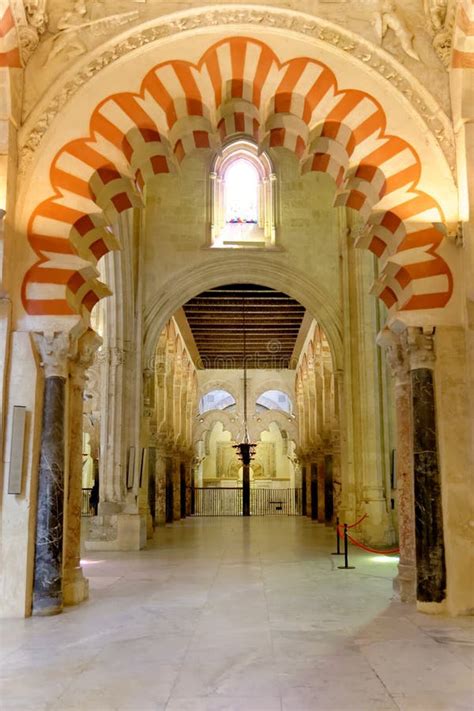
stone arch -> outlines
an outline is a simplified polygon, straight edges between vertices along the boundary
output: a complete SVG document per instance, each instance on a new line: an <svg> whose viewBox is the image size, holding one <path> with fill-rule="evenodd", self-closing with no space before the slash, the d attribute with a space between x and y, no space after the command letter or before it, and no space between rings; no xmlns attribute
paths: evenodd
<svg viewBox="0 0 474 711"><path fill-rule="evenodd" d="M212 431L215 425L218 423L222 424L224 431L230 432L232 438L236 440L238 435L239 421L237 417L221 411L210 411L199 417L198 423L194 431L193 437L195 441L204 440L207 449L206 439Z"/></svg>
<svg viewBox="0 0 474 711"><path fill-rule="evenodd" d="M270 378L265 379L264 383L259 383L258 387L252 389L249 395L249 402L255 405L260 396L269 390L277 390L282 392L288 396L291 402L293 409L293 414L296 412L295 391L276 378Z"/></svg>
<svg viewBox="0 0 474 711"><path fill-rule="evenodd" d="M277 410L273 410L265 413L260 413L256 416L252 417L249 426L249 433L255 440L260 438L262 432L268 430L271 423L275 423L281 432L286 432L290 440L297 440L297 427L295 419L288 416L288 414Z"/></svg>
<svg viewBox="0 0 474 711"><path fill-rule="evenodd" d="M28 224L28 238L39 259L25 277L22 294L25 311L32 315L55 316L80 314L87 319L92 307L108 290L97 280L96 255L115 247L101 236L96 239L96 216L110 216L141 204L140 192L147 175L170 172L173 162L179 163L194 150L215 148L218 144L218 128L210 118L229 102L247 102L258 112L260 145L291 150L302 160L302 171L325 171L334 177L339 187L335 203L358 211L366 224L357 244L372 251L379 259L379 276L373 289L391 312L444 308L453 292L453 274L444 258L437 253L443 238L445 215L436 200L420 186L421 160L415 148L404 139L389 132L384 108L377 99L365 91L343 86L330 67L309 56L294 57L284 62L266 42L251 36L232 36L221 39L209 47L195 64L181 58L160 63L147 72L138 91L126 91L103 98L91 113L88 135L73 139L59 149L52 163L50 174L53 195L40 202L32 212ZM246 54L260 55L250 76L242 76ZM184 95L173 93L173 85L183 86ZM223 61L223 55L230 55L231 62ZM144 160L148 169L141 169Z"/></svg>
<svg viewBox="0 0 474 711"><path fill-rule="evenodd" d="M328 339L338 367L342 368L343 357L342 342L342 327L339 316L329 296L323 288L297 271L264 255L256 263L254 254L221 254L218 261L189 269L184 269L163 285L149 304L145 313L145 331L144 354L145 360L153 353L156 341L163 326L181 305L202 291L231 283L254 283L283 291L300 302L312 314L320 321Z"/></svg>
<svg viewBox="0 0 474 711"><path fill-rule="evenodd" d="M200 399L207 393L213 390L217 390L219 389L227 391L234 399L236 403L238 403L239 397L239 392L233 387L232 383L227 382L225 378L213 378L198 388L198 399Z"/></svg>

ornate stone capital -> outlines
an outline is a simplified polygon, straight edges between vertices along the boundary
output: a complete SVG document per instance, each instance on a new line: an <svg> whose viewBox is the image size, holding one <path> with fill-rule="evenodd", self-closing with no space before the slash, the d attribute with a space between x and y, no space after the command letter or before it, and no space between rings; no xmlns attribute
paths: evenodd
<svg viewBox="0 0 474 711"><path fill-rule="evenodd" d="M46 378L55 377L67 378L68 372L70 352L70 338L68 333L62 332L37 332L33 333L33 340L40 357L40 363L44 370L44 374Z"/></svg>
<svg viewBox="0 0 474 711"><path fill-rule="evenodd" d="M95 353L103 341L93 330L88 330L77 342L77 350L75 355L70 362L70 375L72 384L83 389L86 381L86 372L93 364Z"/></svg>
<svg viewBox="0 0 474 711"><path fill-rule="evenodd" d="M409 327L407 330L407 340L409 355L410 369L413 370L423 368L433 369L435 360L434 343L434 328L430 327L418 328L420 327Z"/></svg>
<svg viewBox="0 0 474 711"><path fill-rule="evenodd" d="M406 331L398 335L386 327L377 337L377 344L384 349L387 363L390 369L392 375L395 379L397 384L405 383L409 381L410 365Z"/></svg>
<svg viewBox="0 0 474 711"><path fill-rule="evenodd" d="M125 348L115 347L110 347L108 350L108 358L110 366L114 368L122 365L125 363L126 353Z"/></svg>

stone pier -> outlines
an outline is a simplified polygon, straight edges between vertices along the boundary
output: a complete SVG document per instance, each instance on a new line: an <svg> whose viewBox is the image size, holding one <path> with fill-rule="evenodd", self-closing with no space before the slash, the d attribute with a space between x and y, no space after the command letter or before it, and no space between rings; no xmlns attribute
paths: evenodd
<svg viewBox="0 0 474 711"><path fill-rule="evenodd" d="M72 605L77 604L88 598L88 580L84 577L82 568L80 564L81 533L82 483L82 468L83 414L84 388L86 380L86 371L92 364L95 352L102 340L92 331L88 331L80 338L75 357L70 361L69 417L69 469L68 473L65 525L63 600L65 605Z"/></svg>

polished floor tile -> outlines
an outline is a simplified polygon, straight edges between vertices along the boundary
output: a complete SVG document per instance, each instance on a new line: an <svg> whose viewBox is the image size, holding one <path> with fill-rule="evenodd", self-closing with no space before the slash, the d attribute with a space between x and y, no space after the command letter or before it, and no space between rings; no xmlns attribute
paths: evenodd
<svg viewBox="0 0 474 711"><path fill-rule="evenodd" d="M90 600L55 617L0 622L0 709L28 711L337 711L462 711L473 708L473 620L426 616L392 599L392 580L396 572L396 560L351 550L355 570L338 570L339 559L333 556L333 531L303 518L268 517L249 519L189 519L158 530L145 552L85 554L83 565L90 582Z"/></svg>

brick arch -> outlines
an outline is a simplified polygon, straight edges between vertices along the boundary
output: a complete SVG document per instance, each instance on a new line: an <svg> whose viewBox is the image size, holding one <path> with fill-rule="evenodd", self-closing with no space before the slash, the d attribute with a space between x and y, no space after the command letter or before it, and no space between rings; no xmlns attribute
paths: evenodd
<svg viewBox="0 0 474 711"><path fill-rule="evenodd" d="M22 295L26 313L48 315L82 314L86 317L97 301L109 292L98 280L95 265L99 257L118 246L107 225L122 211L142 205L141 192L146 182L156 174L172 172L194 150L214 148L233 135L257 135L261 146L292 150L300 160L302 172L326 172L334 178L337 188L335 203L358 211L367 224L357 244L372 251L379 258L379 276L373 290L391 310L441 308L449 301L453 287L450 269L436 251L442 240L443 212L434 198L418 189L422 166L416 150L403 139L386 133L386 117L382 106L367 92L338 86L334 73L323 63L307 57L296 57L283 63L265 42L247 37L231 37L213 44L196 64L174 59L157 65L144 76L139 93L124 92L105 97L92 112L87 136L70 141L57 152L49 171L54 194L35 208L28 223L28 238L39 259L25 276Z"/></svg>

